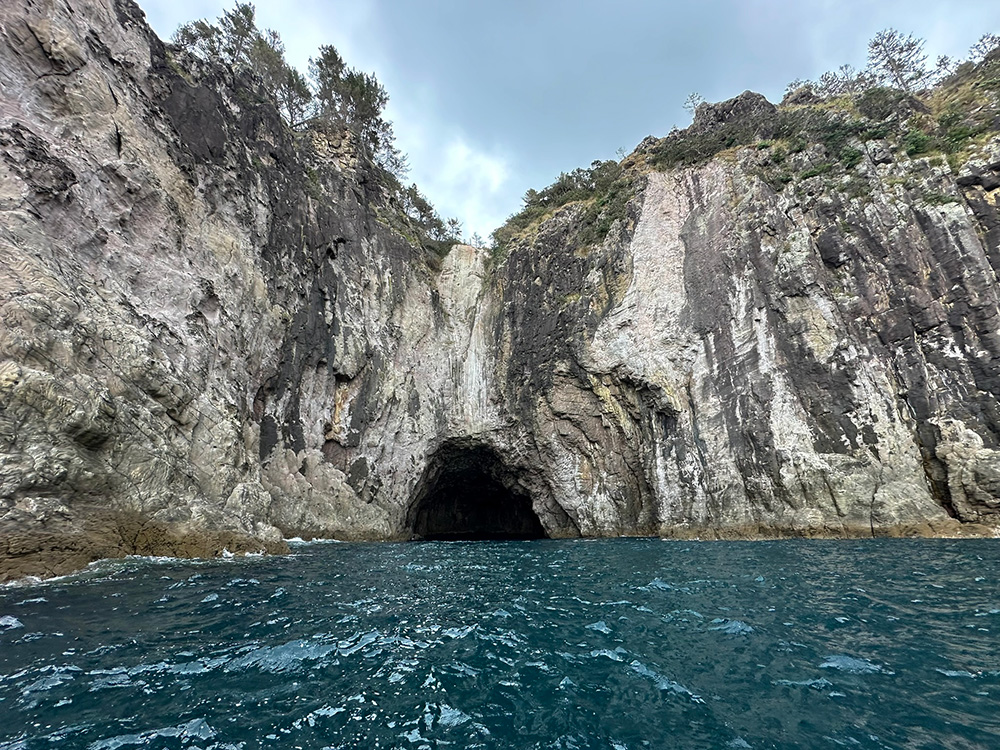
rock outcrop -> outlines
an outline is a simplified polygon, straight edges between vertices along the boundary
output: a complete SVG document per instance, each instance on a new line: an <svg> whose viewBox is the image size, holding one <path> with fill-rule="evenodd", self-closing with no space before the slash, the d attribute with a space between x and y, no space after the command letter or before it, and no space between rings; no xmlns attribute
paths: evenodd
<svg viewBox="0 0 1000 750"><path fill-rule="evenodd" d="M630 158L637 189L602 243L578 242L582 205L570 204L539 223L501 254L459 245L437 267L405 236L391 192L343 134L291 133L253 82L163 46L130 0L14 0L0 9L0 578L61 573L104 555L280 551L288 536L404 540L426 519L442 479L461 484L466 468L529 504L548 536L949 533L1000 525L1000 286L1000 138L984 139L958 169L926 157L908 157L881 140L858 142L861 158L843 180L820 171L774 185L764 148L735 149L699 165L660 171L642 167L650 138ZM740 116L766 117L773 107L757 97L700 110L696 127L707 131ZM794 156L804 167L820 157L807 148Z"/></svg>

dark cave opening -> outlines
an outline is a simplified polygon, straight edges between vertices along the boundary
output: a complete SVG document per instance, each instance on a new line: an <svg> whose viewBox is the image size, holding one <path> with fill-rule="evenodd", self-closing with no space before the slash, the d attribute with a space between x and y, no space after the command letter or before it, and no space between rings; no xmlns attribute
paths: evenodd
<svg viewBox="0 0 1000 750"><path fill-rule="evenodd" d="M511 474L494 450L484 445L465 445L458 443L445 443L432 458L411 507L410 525L415 537L427 540L517 540L546 538L547 534L533 509L530 496L516 487Z"/></svg>

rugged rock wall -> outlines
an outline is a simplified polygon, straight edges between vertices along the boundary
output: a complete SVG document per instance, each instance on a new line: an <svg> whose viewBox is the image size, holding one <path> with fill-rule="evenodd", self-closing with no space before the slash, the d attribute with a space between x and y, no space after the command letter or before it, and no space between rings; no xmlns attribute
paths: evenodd
<svg viewBox="0 0 1000 750"><path fill-rule="evenodd" d="M15 0L0 7L0 409L0 577L67 571L99 556L138 553L200 554L281 547L283 535L405 539L441 474L471 459L497 483L527 498L550 536L638 534L877 533L908 526L942 534L961 521L995 525L1000 519L1000 428L997 405L1000 145L987 143L965 172L889 154L881 143L865 143L863 196L812 177L777 192L761 177L760 152L744 148L699 167L642 174L640 189L602 246L586 248L575 240L581 207L569 205L500 256L457 246L437 269L405 238L399 210L375 172L355 157L349 137L290 133L253 83L164 48L129 0Z"/></svg>
<svg viewBox="0 0 1000 750"><path fill-rule="evenodd" d="M391 363L397 337L392 319L413 284L421 284L430 320L428 274L406 241L379 226L370 204L379 186L366 184L347 143L317 136L314 142L292 138L271 106L258 98L252 81L228 80L219 70L172 59L130 2L12 2L2 7L0 205L3 215L0 243L0 405L0 556L20 572L53 572L109 553L280 548L282 532L386 536L385 513L357 500L344 473L334 470L321 454L323 427L347 392L375 384L371 374Z"/></svg>
<svg viewBox="0 0 1000 750"><path fill-rule="evenodd" d="M998 354L997 239L999 190L986 190L972 172L964 180L925 159L873 160L881 144L871 144L857 173L871 189L853 198L817 175L778 193L759 177L760 153L746 148L698 168L649 173L630 222L598 252L565 246L560 237L580 214L572 207L541 225L537 236L514 249L503 269L512 313L501 323L516 351L504 367L507 395L532 424L542 463L551 467L556 497L583 533L670 533L707 526L733 532L871 534L906 526L943 531L951 520L996 525L1000 508L997 394ZM1000 167L1000 144L991 143L980 160L989 181Z"/></svg>

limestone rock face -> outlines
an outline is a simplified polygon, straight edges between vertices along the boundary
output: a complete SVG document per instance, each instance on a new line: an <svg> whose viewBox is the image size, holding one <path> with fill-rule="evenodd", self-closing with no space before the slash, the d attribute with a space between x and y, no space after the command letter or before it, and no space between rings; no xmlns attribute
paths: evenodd
<svg viewBox="0 0 1000 750"><path fill-rule="evenodd" d="M253 82L163 46L130 0L10 0L0 8L0 578L63 572L105 555L281 550L283 536L407 539L441 476L460 482L453 467L470 465L530 505L549 536L641 534L880 533L903 529L946 534L960 523L1000 524L1000 336L996 270L1000 260L1000 142L987 143L963 171L901 156L872 141L858 169L871 190L854 199L814 178L778 193L759 177L753 148L699 167L650 174L600 247L576 246L579 205L559 211L498 258L473 247L456 246L437 268L393 226L394 199L344 136L290 132ZM731 103L698 110L702 128L772 106L746 93Z"/></svg>

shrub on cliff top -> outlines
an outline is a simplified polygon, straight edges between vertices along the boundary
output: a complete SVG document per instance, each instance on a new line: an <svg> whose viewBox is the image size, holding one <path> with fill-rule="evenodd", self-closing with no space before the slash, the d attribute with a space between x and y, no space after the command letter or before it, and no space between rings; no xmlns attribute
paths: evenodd
<svg viewBox="0 0 1000 750"><path fill-rule="evenodd" d="M541 191L529 190L524 195L522 209L507 219L505 223L491 234L495 246L505 246L511 239L536 221L549 214L558 208L577 201L596 201L602 209L613 202L609 195L622 173L621 165L613 160L603 161L593 161L590 168L578 168L570 172L561 173L556 181ZM599 213L592 215L588 210L589 224L597 224L594 236L600 235L601 240L607 232L607 226L599 221Z"/></svg>
<svg viewBox="0 0 1000 750"><path fill-rule="evenodd" d="M899 111L901 103L908 97L904 92L881 86L877 86L866 90L857 98L855 103L860 114L872 120L879 121L885 120Z"/></svg>
<svg viewBox="0 0 1000 750"><path fill-rule="evenodd" d="M766 178L778 191L794 178L782 165L788 155L803 152L811 143L822 145L827 157L799 175L799 179L831 171L839 165L850 171L865 157L857 142L895 137L906 154L917 155L937 150L950 154L965 147L968 141L1000 124L1000 108L995 100L984 101L982 91L1000 90L1000 35L985 34L971 49L967 60L960 64L947 58L939 58L934 66L928 64L921 40L886 28L870 41L868 67L859 71L846 64L820 77L818 81L798 80L789 85L783 105L775 107L758 94L747 92L726 102L712 104L693 93L683 105L695 118L687 130L674 130L663 139L647 138L636 151L655 170L703 164L727 149L750 145L772 149L772 167ZM611 181L592 184L590 172L601 162L595 162L590 169L563 173L556 182L541 191L528 190L523 207L492 234L496 251L559 207L574 201L589 201L576 236L583 245L602 241L616 218L624 217L626 205L634 192L636 166L623 173L619 165ZM948 115L947 107L933 100L945 88L950 92L945 100L959 115ZM932 117L944 110L935 128ZM932 83L938 87L930 92L921 90Z"/></svg>
<svg viewBox="0 0 1000 750"><path fill-rule="evenodd" d="M1000 87L1000 35L985 34L970 50L968 60L960 65L948 58L939 58L933 67L928 64L921 40L886 28L870 41L868 66L859 72L847 64L812 81L798 80L789 85L783 106L776 108L736 106L747 94L720 104L703 104L696 110L694 121L687 130L673 132L647 150L647 162L660 169L704 163L725 149L753 144L761 139L786 141L792 153L803 150L809 142L822 144L828 155L850 168L860 161L860 151L849 143L855 139L864 140L886 138L893 132L900 133L902 149L911 156L939 150L950 154L960 149L972 138L994 127L998 117L996 102L983 101L982 91ZM951 98L951 106L960 110L963 115L935 128L926 124L906 126L907 119L942 110L932 99L941 87L963 91L960 103ZM706 125L703 112L722 113ZM922 88L935 83L938 88L929 92Z"/></svg>

